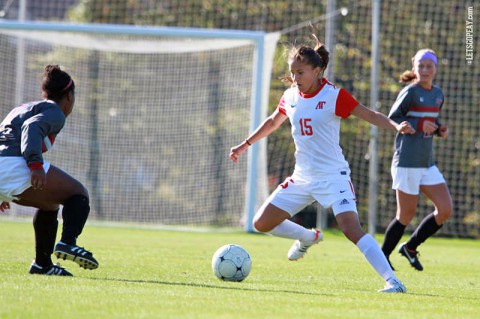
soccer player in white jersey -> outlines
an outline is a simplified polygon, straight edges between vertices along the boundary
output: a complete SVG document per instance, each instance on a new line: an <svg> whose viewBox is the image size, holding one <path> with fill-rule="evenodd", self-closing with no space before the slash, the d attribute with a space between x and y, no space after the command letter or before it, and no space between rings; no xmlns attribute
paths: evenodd
<svg viewBox="0 0 480 319"><path fill-rule="evenodd" d="M402 134L410 134L415 132L409 122L396 123L380 113L371 110L362 105L345 90L336 87L322 77L329 60L329 53L314 34L316 42L315 48L305 45L294 47L289 52L288 61L290 76L285 77L292 85L284 93L275 111L245 140L240 144L231 148L230 157L236 163L239 156L246 151L249 146L272 133L288 118L291 124L291 130L296 148L296 164L293 174L273 192L255 215L253 224L257 231L264 232L277 236L296 240L288 254L289 260L297 260L303 257L309 247L324 239L320 230L311 230L288 220L306 206L317 200L323 207L331 207L340 228L348 239L357 246L377 273L386 281L385 287L380 292L406 293L406 288L394 274L378 244L371 235L365 233L360 224L357 211L354 189L350 179L350 169L339 144L340 122L351 114L380 127L397 131Z"/></svg>
<svg viewBox="0 0 480 319"><path fill-rule="evenodd" d="M408 241L400 245L399 253L407 259L412 267L422 272L423 267L418 258L417 247L439 230L452 213L453 205L449 189L443 176L435 164L433 150L433 143L434 137L446 138L449 133L448 126L440 124L439 116L444 102L444 95L441 88L432 83L437 71L437 57L434 51L430 49L420 49L412 59L412 70L408 70L402 73L400 81L404 83L413 82L401 90L390 112L389 117L396 122L408 121L412 126L417 128L417 133L410 135L397 135L395 142L395 151L393 156L391 170L393 181L392 188L396 190L397 204L396 216L392 220L386 230L382 249L387 259L402 237L406 228L415 215L420 192L424 194L433 204L435 208L433 212L424 217L410 237Z"/></svg>

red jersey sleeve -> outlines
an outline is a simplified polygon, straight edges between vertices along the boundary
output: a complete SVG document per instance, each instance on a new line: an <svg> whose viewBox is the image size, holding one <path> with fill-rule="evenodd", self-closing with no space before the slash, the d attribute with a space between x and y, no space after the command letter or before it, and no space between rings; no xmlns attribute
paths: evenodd
<svg viewBox="0 0 480 319"><path fill-rule="evenodd" d="M285 105L285 101L283 95L279 102L277 106L279 112L283 114L284 115L288 115L286 114Z"/></svg>
<svg viewBox="0 0 480 319"><path fill-rule="evenodd" d="M336 115L343 118L344 119L348 117L353 109L360 103L348 92L344 89L340 89L336 102L335 111L335 115Z"/></svg>

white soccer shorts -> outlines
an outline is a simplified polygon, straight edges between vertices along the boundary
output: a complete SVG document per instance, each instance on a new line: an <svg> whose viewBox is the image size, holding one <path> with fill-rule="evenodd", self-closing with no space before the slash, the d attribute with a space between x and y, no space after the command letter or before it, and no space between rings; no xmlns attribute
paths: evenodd
<svg viewBox="0 0 480 319"><path fill-rule="evenodd" d="M325 208L331 207L333 211L334 215L349 211L357 212L356 199L353 186L351 182L348 178L320 181L312 181L312 182L297 178L292 176L287 178L284 183L280 184L274 192L268 197L267 202L287 212L292 216L296 214L308 205L316 201Z"/></svg>
<svg viewBox="0 0 480 319"><path fill-rule="evenodd" d="M402 191L402 192L413 195L418 195L420 192L420 185L434 185L446 183L446 182L442 174L435 165L428 168L413 168L399 167L391 166L391 173L393 181L392 186L393 189Z"/></svg>
<svg viewBox="0 0 480 319"><path fill-rule="evenodd" d="M0 159L0 201L10 202L16 199L16 195L19 195L31 186L31 177L30 170L26 163L24 158L19 156L11 157L13 156L2 156ZM50 166L49 162L44 161L43 165L45 172L48 172Z"/></svg>

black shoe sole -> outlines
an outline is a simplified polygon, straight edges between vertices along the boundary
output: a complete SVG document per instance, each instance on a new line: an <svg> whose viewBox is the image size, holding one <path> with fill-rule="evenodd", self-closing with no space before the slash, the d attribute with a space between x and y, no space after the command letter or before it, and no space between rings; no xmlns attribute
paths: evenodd
<svg viewBox="0 0 480 319"><path fill-rule="evenodd" d="M81 267L85 269L93 270L98 268L99 264L89 259L83 257L70 254L67 253L62 251L55 251L54 254L57 258L65 260L70 260L76 263Z"/></svg>

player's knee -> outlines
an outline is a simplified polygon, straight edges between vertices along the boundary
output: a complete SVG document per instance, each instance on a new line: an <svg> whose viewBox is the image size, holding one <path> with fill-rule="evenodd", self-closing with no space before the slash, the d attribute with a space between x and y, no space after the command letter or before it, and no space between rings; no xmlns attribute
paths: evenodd
<svg viewBox="0 0 480 319"><path fill-rule="evenodd" d="M59 190L61 193L60 197L59 195L59 200L60 204L64 205L64 202L68 201L71 197L76 196L80 196L89 199L89 193L86 187L81 183L75 180L67 184L65 184L64 188Z"/></svg>
<svg viewBox="0 0 480 319"><path fill-rule="evenodd" d="M88 200L89 198L89 194L88 190L85 186L81 184L81 186L80 191L78 195L81 195L87 198Z"/></svg>
<svg viewBox="0 0 480 319"><path fill-rule="evenodd" d="M68 198L70 198L74 196L80 196L86 198L88 201L89 199L89 194L88 190L84 185L79 182L75 185L75 186L70 192L70 194L68 194Z"/></svg>
<svg viewBox="0 0 480 319"><path fill-rule="evenodd" d="M397 212L396 217L399 222L404 225L409 225L416 213L416 210L414 209L405 209L401 210L397 210Z"/></svg>
<svg viewBox="0 0 480 319"><path fill-rule="evenodd" d="M452 214L453 212L452 207L448 207L448 208L443 210L443 213L442 213L445 218L449 218Z"/></svg>
<svg viewBox="0 0 480 319"><path fill-rule="evenodd" d="M264 233L267 232L271 231L272 228L262 219L257 216L255 216L253 222L253 227L254 227L256 231Z"/></svg>
<svg viewBox="0 0 480 319"><path fill-rule="evenodd" d="M347 239L349 239L352 243L356 244L366 233L360 228L361 229L355 228L347 228L342 230Z"/></svg>
<svg viewBox="0 0 480 319"><path fill-rule="evenodd" d="M76 180L75 181L72 186L70 192L69 196L79 195L89 198L89 196L88 189L80 182Z"/></svg>
<svg viewBox="0 0 480 319"><path fill-rule="evenodd" d="M437 212L439 221L443 224L444 220L445 221L452 215L453 211L451 204L446 206L437 208Z"/></svg>
<svg viewBox="0 0 480 319"><path fill-rule="evenodd" d="M341 214L336 216L339 227L342 231L346 237L348 239L355 244L365 235L365 232L361 226L355 213L353 214Z"/></svg>
<svg viewBox="0 0 480 319"><path fill-rule="evenodd" d="M255 219L253 221L253 225L254 229L258 232L265 232L262 223Z"/></svg>
<svg viewBox="0 0 480 319"><path fill-rule="evenodd" d="M74 207L80 207L79 209L86 211L87 211L87 215L90 210L89 201L89 197L82 194L75 194L67 199L63 204L64 206L64 210L67 206L67 208Z"/></svg>
<svg viewBox="0 0 480 319"><path fill-rule="evenodd" d="M58 211L60 207L60 205L56 203L39 203L39 204L35 206L37 208L43 211Z"/></svg>

